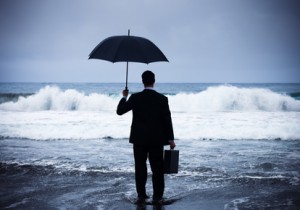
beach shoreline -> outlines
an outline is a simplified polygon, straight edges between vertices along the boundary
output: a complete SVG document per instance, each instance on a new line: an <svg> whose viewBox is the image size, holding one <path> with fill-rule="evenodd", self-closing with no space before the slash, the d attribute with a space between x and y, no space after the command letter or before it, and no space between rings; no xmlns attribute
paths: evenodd
<svg viewBox="0 0 300 210"><path fill-rule="evenodd" d="M142 208L128 201L136 197L134 181L134 174L131 161L131 145L123 140L110 140L78 141L80 148L88 148L88 150L79 150L75 148L77 155L70 152L63 154L66 148L75 143L69 140L43 141L19 139L0 139L1 153L0 178L1 184L0 189L0 207L4 209L118 209L140 209ZM165 198L175 198L177 202L164 206L147 206L142 209L163 209L169 210L190 209L224 209L228 210L235 209L296 209L300 207L299 173L300 162L295 155L299 148L299 140L287 141L274 140L258 141L226 141L216 140L199 142L199 149L202 159L197 157L199 163L191 164L191 157L185 153L190 142L183 143L184 139L178 143L181 148L181 155L180 170L178 174L165 176L166 182ZM104 142L112 144L124 144L126 149L122 153L127 152L128 160L125 160L128 170L121 170L121 163L109 164L112 168L100 167L99 159L94 163L92 159L82 160L81 164L91 164L84 169L75 159L75 155L81 159L85 155L96 155L91 148L97 144L102 147L101 151L108 156L109 150ZM257 157L252 157L252 153L242 152L241 144L247 145L247 151L251 151L259 145L255 152ZM152 192L151 176L149 171L147 187L150 196ZM285 157L285 163L281 157L275 158L265 147L272 147L275 156L281 155ZM245 170L247 163L254 164L256 160L260 161L253 168ZM230 148L235 157L229 157L228 148ZM17 153L22 153L22 161L18 160ZM240 150L247 162L236 152ZM284 166L279 164L289 164L287 168L277 169ZM118 156L110 156L115 163ZM119 153L119 159L124 158L124 154ZM216 164L224 165L223 169ZM54 154L60 153L60 157ZM239 146L234 147L239 142ZM119 170L112 167L120 168Z"/></svg>

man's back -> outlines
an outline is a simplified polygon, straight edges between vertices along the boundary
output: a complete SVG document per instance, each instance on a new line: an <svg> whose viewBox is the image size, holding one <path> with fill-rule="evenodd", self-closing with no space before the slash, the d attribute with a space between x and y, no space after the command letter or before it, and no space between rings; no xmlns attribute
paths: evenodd
<svg viewBox="0 0 300 210"><path fill-rule="evenodd" d="M130 97L128 101L124 100L120 102L117 111L118 114L123 114L130 110L134 111L133 112L133 116L131 128L130 141L131 143L139 145L167 145L170 143L167 141L174 139L171 119L171 115L168 104L168 98L155 91L146 89L144 91L134 94Z"/></svg>

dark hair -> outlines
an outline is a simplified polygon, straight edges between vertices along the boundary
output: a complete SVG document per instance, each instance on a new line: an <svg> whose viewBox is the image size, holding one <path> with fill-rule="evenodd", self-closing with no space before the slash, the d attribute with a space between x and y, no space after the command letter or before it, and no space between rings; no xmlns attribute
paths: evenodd
<svg viewBox="0 0 300 210"><path fill-rule="evenodd" d="M155 81L155 74L152 72L148 70L146 71L142 74L142 80L144 85L146 86L153 85Z"/></svg>

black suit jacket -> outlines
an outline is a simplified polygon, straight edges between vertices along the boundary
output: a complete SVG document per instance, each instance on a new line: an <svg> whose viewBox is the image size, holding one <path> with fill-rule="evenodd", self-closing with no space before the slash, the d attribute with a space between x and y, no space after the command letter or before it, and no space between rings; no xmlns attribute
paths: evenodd
<svg viewBox="0 0 300 210"><path fill-rule="evenodd" d="M121 115L131 110L132 110L133 114L130 136L129 142L138 145L160 146L163 145L168 145L170 140L174 140L174 137L172 123L170 109L169 111L168 99L167 97L153 90L146 89L143 91L138 93L132 94L128 101L124 98L121 99L118 105L117 110L117 114Z"/></svg>

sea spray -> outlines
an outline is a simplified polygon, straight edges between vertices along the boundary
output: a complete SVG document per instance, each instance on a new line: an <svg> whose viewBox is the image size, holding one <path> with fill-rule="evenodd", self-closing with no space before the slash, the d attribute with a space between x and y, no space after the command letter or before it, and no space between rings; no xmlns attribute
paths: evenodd
<svg viewBox="0 0 300 210"><path fill-rule="evenodd" d="M300 101L296 100L290 96L274 92L268 89L258 88L241 88L233 86L227 86L223 85L221 86L213 87L209 87L205 90L197 93L180 93L174 96L169 96L172 111L179 112L195 112L218 111L287 111L300 111Z"/></svg>
<svg viewBox="0 0 300 210"><path fill-rule="evenodd" d="M166 90L172 115L175 135L175 139L224 139L228 140L237 139L272 139L293 140L300 139L300 101L284 94L275 92L264 88L240 87L224 85L205 88L201 91L194 91L183 93L169 94ZM46 86L32 95L19 97L17 101L12 101L0 104L0 138L23 138L43 140L60 139L100 139L104 138L115 139L127 139L130 131L131 113L121 116L116 115L115 111L122 94L100 93L79 91L75 89L67 88L63 90L56 86Z"/></svg>
<svg viewBox="0 0 300 210"><path fill-rule="evenodd" d="M92 93L88 95L73 89L68 89L63 91L56 86L46 86L38 91L36 94L26 97L20 96L17 102L13 102L13 101L0 104L0 110L21 111L43 111L47 110L62 111L70 111L74 110L89 111L114 111L117 104L117 96L109 96L104 94ZM121 97L119 95L118 99Z"/></svg>
<svg viewBox="0 0 300 210"><path fill-rule="evenodd" d="M165 94L169 97L170 108L172 112L192 113L196 112L219 111L269 111L273 112L280 111L300 111L300 101L293 98L291 96L271 91L272 90L261 88L246 88L224 85L213 87L209 87L202 91L194 93L178 93L174 95ZM46 86L34 94L26 97L20 96L17 101L12 101L0 104L0 110L21 111L43 111L47 110L60 111L105 111L114 112L121 97L121 94L110 94L94 93L86 94L73 89L62 90L55 86Z"/></svg>

